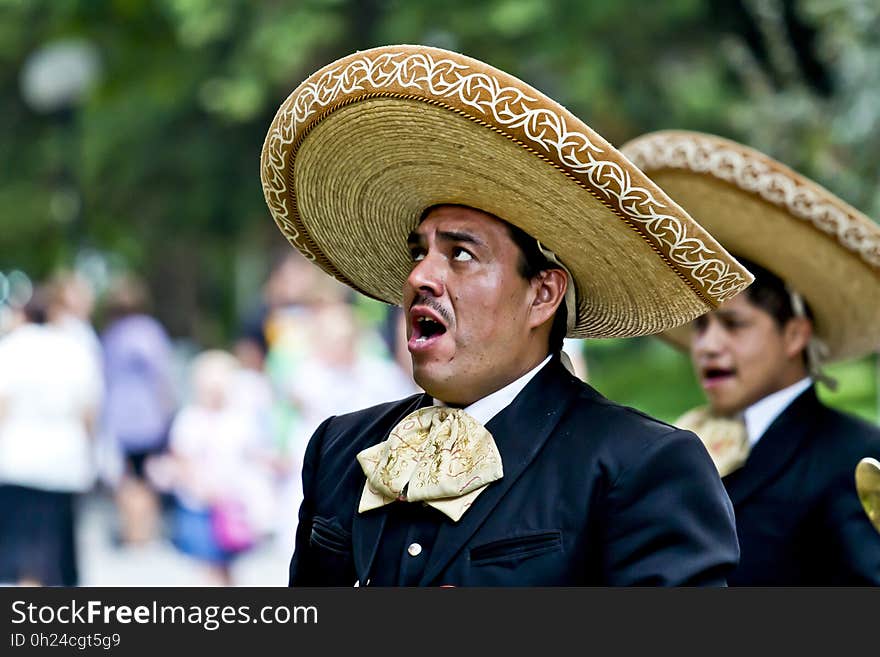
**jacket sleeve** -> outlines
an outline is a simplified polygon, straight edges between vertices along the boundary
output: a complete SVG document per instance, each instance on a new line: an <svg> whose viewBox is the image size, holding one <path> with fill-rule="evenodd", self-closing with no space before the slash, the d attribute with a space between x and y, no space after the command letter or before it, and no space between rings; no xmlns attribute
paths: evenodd
<svg viewBox="0 0 880 657"><path fill-rule="evenodd" d="M289 586L310 585L309 576L317 570L312 565L313 558L311 554L310 542L315 506L316 484L318 467L325 433L330 423L335 418L331 417L324 421L315 431L309 441L303 459L302 476L303 499L300 506L296 531L295 546L289 568Z"/></svg>
<svg viewBox="0 0 880 657"><path fill-rule="evenodd" d="M715 467L701 442L692 432L674 429L668 433L647 439L638 454L616 477L608 493L604 526L603 562L605 582L617 586L727 586L726 576L740 561L733 507Z"/></svg>

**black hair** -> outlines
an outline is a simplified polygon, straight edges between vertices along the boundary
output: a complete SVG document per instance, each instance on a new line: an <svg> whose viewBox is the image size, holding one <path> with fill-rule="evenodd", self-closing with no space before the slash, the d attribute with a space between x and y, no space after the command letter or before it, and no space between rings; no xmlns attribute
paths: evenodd
<svg viewBox="0 0 880 657"><path fill-rule="evenodd" d="M747 259L737 256L737 260L754 275L755 279L753 283L745 289L744 293L749 301L769 314L781 330L789 320L796 316L791 300L791 295L784 280L769 270ZM804 310L808 319L813 320L813 312L804 299Z"/></svg>
<svg viewBox="0 0 880 657"><path fill-rule="evenodd" d="M561 269L559 265L547 259L540 250L536 239L521 229L508 222L504 222L514 243L519 247L520 255L518 266L519 273L527 280L531 280L541 272L550 269ZM554 316L548 341L550 353L557 354L562 350L563 342L567 332L567 309L564 299L560 304Z"/></svg>
<svg viewBox="0 0 880 657"><path fill-rule="evenodd" d="M45 324L48 320L48 309L49 303L48 299L49 293L45 286L40 286L33 290L31 297L23 306L22 311L26 321L33 324Z"/></svg>

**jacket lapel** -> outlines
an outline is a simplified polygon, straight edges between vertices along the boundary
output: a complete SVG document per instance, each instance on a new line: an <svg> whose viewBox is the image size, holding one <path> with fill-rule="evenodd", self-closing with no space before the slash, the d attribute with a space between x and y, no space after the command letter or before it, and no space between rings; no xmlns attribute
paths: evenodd
<svg viewBox="0 0 880 657"><path fill-rule="evenodd" d="M724 478L723 482L730 498L735 507L739 505L778 475L792 459L808 432L806 428L811 426L811 419L820 403L816 395L814 387L811 386L795 399L773 422L752 450L744 466Z"/></svg>
<svg viewBox="0 0 880 657"><path fill-rule="evenodd" d="M354 563L359 582L366 585L371 567L377 551L387 516L387 507L383 507L361 514L355 509L352 525L352 543L354 555ZM407 415L420 408L431 405L433 400L429 395L423 394L415 399L413 403L406 405L389 424L382 435L376 435L364 448L374 445L386 439L392 428ZM363 485L366 480L365 476L359 479L360 483L355 500L355 506L359 503Z"/></svg>
<svg viewBox="0 0 880 657"><path fill-rule="evenodd" d="M558 358L554 358L545 366L508 406L488 422L486 427L495 440L502 458L503 477L487 487L457 523L446 521L440 528L420 583L421 587L428 585L449 563L484 522L491 512L536 456L561 418L571 399L578 391L578 387L570 385L571 376L563 367Z"/></svg>

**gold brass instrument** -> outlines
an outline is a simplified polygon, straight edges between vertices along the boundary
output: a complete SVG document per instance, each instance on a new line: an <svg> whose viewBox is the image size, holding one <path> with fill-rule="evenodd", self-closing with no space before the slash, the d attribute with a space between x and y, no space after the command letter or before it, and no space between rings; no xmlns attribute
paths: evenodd
<svg viewBox="0 0 880 657"><path fill-rule="evenodd" d="M865 457L857 465L855 471L855 478L859 499L873 526L880 532L880 462L873 458Z"/></svg>

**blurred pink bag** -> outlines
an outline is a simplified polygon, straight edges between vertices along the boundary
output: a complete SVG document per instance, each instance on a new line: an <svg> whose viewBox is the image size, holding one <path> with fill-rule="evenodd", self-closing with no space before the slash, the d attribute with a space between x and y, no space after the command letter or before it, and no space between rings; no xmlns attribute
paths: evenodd
<svg viewBox="0 0 880 657"><path fill-rule="evenodd" d="M249 520L246 507L239 500L221 500L212 506L211 515L212 528L215 540L221 549L230 552L239 552L252 548L256 541L255 533Z"/></svg>

